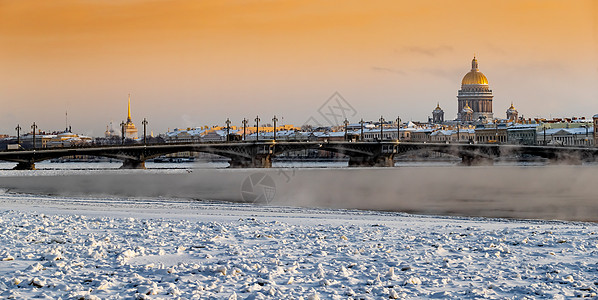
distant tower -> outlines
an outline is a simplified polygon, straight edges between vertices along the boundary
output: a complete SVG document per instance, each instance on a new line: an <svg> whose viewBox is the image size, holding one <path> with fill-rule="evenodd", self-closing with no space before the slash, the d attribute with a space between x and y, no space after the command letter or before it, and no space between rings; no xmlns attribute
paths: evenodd
<svg viewBox="0 0 598 300"><path fill-rule="evenodd" d="M492 107L493 94L488 85L488 80L484 74L479 71L477 58L476 60L475 55L472 61L472 69L463 77L461 89L458 92L458 119L464 121L462 113L466 103L469 103L473 112L472 120L477 120L481 118L492 120L493 116Z"/></svg>
<svg viewBox="0 0 598 300"><path fill-rule="evenodd" d="M518 112L514 107L512 101L510 107L506 112L507 120L511 122L517 122L518 118Z"/></svg>
<svg viewBox="0 0 598 300"><path fill-rule="evenodd" d="M432 113L433 117L433 123L438 124L440 124L444 122L444 111L440 108L439 103L438 103L436 108L434 109Z"/></svg>
<svg viewBox="0 0 598 300"><path fill-rule="evenodd" d="M469 106L468 102L466 101L464 106L460 113L462 122L472 122L473 120L474 113L473 109Z"/></svg>
<svg viewBox="0 0 598 300"><path fill-rule="evenodd" d="M125 126L125 137L129 139L138 139L138 134L137 136L138 131L136 127L132 121L131 114L131 104L130 95L129 93L128 100L128 114L127 121L124 126Z"/></svg>
<svg viewBox="0 0 598 300"><path fill-rule="evenodd" d="M65 132L70 132L69 126L68 123L68 111L65 111L65 131L63 132L67 133Z"/></svg>
<svg viewBox="0 0 598 300"><path fill-rule="evenodd" d="M598 145L598 114L597 114L593 116L593 132L594 146L597 147Z"/></svg>
<svg viewBox="0 0 598 300"><path fill-rule="evenodd" d="M107 128L105 132L105 137L108 138L112 137L117 136L117 135L113 127L113 123L112 120L108 126L107 124Z"/></svg>

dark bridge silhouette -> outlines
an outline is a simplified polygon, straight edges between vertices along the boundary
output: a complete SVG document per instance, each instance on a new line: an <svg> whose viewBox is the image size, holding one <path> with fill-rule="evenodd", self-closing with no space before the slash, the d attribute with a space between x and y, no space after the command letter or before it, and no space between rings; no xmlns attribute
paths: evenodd
<svg viewBox="0 0 598 300"><path fill-rule="evenodd" d="M50 159L76 155L84 155L104 157L118 159L123 161L122 168L134 169L139 168L145 168L145 161L163 155L188 151L210 153L230 158L230 167L244 167L267 168L272 166L272 158L287 152L309 149L318 149L343 154L349 157L349 167L364 166L390 167L394 165L394 157L408 153L422 151L430 151L444 153L461 158L464 165L492 164L494 159L504 157L519 157L534 156L558 162L578 164L584 161L594 161L598 153L598 148L535 146L488 144L468 144L418 143L390 141L376 142L284 142L264 141L260 142L195 143L186 143L109 146L69 148L49 148L45 149L4 151L0 152L0 159L17 163L16 169L35 169L35 163Z"/></svg>

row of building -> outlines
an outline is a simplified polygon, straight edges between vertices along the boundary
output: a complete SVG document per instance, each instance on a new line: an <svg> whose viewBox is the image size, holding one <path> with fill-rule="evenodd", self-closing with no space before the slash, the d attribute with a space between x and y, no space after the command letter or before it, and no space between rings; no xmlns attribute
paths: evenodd
<svg viewBox="0 0 598 300"><path fill-rule="evenodd" d="M41 131L36 132L36 134L28 133L19 136L19 137L6 135L0 139L0 149L8 149L12 150L21 149L42 148L72 147L89 145L93 142L94 138L73 133L68 129L63 132L53 132L49 133Z"/></svg>
<svg viewBox="0 0 598 300"><path fill-rule="evenodd" d="M287 141L390 141L399 140L403 142L458 143L491 143L533 145L576 146L592 147L598 144L598 114L591 119L579 118L544 120L538 119L522 123L505 120L489 123L467 124L460 123L438 124L408 122L397 126L396 122L381 123L377 122L368 122L316 128L301 128L291 125L282 125L274 127L269 125L257 127L253 126L242 127L234 126L225 127L219 126L175 129L154 137L147 137L147 143L172 143L246 141L268 140ZM68 127L64 132L45 133L40 131L35 134L27 133L18 137L0 136L0 145L1 149L33 148L35 135L35 148L48 148L82 146L94 144L100 145L143 142L142 138L123 138L112 131L104 137L94 138L72 133Z"/></svg>
<svg viewBox="0 0 598 300"><path fill-rule="evenodd" d="M272 140L285 141L368 141L397 140L409 142L472 143L494 143L532 145L581 146L590 147L596 145L598 115L592 120L580 119L534 120L529 124L523 124L510 122L469 125L461 124L451 125L417 124L413 122L408 122L397 127L396 123L383 124L372 122L367 122L347 125L345 131L345 126L327 127L309 131L291 125L277 126L276 131L270 126L259 127L259 133L255 127L245 127L245 135L242 128L231 126L228 130L224 127L175 129L161 136L166 143L188 142L210 142Z"/></svg>

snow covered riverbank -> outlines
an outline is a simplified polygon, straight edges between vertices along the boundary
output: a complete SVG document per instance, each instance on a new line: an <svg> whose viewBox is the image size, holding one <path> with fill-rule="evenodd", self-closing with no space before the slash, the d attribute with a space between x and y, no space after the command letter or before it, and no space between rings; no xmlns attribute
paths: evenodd
<svg viewBox="0 0 598 300"><path fill-rule="evenodd" d="M566 298L578 296L596 297L598 281L598 228L597 224L542 221L524 221L418 216L397 213L257 206L171 199L106 197L102 198L49 196L1 193L0 201L0 298L61 298L107 299L134 298L234 299L311 299L466 298Z"/></svg>

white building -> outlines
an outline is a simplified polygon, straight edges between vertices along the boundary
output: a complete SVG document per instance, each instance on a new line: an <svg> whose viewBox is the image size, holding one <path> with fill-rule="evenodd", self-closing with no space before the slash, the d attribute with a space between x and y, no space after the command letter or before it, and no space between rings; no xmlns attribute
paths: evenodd
<svg viewBox="0 0 598 300"><path fill-rule="evenodd" d="M456 142L457 140L457 131L455 130L436 130L430 134L430 141L433 142Z"/></svg>
<svg viewBox="0 0 598 300"><path fill-rule="evenodd" d="M92 142L92 138L90 137L80 135L69 132L64 132L56 135L52 135L52 137L45 143L46 147L51 148L64 147L68 147L84 145L88 144Z"/></svg>
<svg viewBox="0 0 598 300"><path fill-rule="evenodd" d="M164 135L164 140L168 143L175 143L182 142L180 143L191 142L201 142L202 134L206 131L199 127L194 128L180 129L176 128L172 131L168 132Z"/></svg>
<svg viewBox="0 0 598 300"><path fill-rule="evenodd" d="M537 136L537 144L540 145L569 146L594 146L594 140L592 134L594 127L566 128L557 128L545 129L541 127L538 127Z"/></svg>

